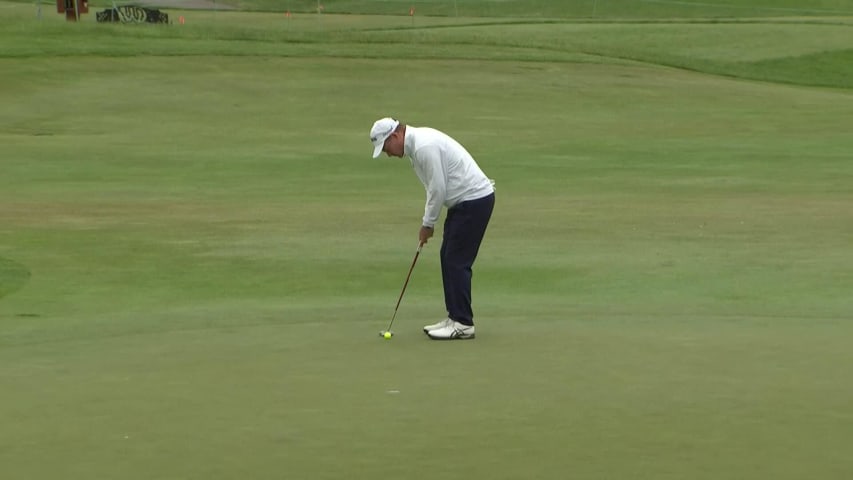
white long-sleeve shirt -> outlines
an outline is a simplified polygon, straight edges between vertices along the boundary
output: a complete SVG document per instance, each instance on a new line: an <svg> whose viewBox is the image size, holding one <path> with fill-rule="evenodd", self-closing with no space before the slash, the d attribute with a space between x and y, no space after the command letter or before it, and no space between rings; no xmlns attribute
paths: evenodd
<svg viewBox="0 0 853 480"><path fill-rule="evenodd" d="M442 132L431 128L406 126L404 154L410 157L415 173L426 189L426 202L422 226L434 227L439 217L442 206L450 208L462 202L482 198L494 192L494 182L487 177L467 150L454 139Z"/></svg>

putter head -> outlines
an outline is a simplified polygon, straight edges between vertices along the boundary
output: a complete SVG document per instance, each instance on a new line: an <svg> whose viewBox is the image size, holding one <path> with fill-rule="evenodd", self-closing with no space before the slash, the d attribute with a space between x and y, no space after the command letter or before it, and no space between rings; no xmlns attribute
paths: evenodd
<svg viewBox="0 0 853 480"><path fill-rule="evenodd" d="M393 332L389 331L386 331L384 330L379 332L379 336L384 338L386 333L390 334L390 336L393 336Z"/></svg>

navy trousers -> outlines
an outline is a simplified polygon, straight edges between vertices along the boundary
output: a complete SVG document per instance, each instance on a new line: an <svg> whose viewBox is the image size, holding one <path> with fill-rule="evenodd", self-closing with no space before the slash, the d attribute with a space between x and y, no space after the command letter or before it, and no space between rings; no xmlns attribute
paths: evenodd
<svg viewBox="0 0 853 480"><path fill-rule="evenodd" d="M493 193L485 197L461 203L448 209L444 225L443 238L440 255L445 301L449 318L466 325L473 325L472 297L471 292L472 267L477 255L494 207L495 195Z"/></svg>

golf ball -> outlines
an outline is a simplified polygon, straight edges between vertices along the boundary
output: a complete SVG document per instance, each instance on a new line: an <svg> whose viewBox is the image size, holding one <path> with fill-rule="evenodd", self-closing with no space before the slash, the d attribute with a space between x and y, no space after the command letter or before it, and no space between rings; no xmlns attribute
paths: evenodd
<svg viewBox="0 0 853 480"><path fill-rule="evenodd" d="M392 337L392 333L388 331L386 331L383 335L384 338L386 339L390 339Z"/></svg>

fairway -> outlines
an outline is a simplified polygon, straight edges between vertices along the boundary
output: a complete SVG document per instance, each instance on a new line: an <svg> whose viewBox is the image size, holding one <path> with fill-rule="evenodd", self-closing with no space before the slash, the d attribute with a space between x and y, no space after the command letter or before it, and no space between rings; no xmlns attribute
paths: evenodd
<svg viewBox="0 0 853 480"><path fill-rule="evenodd" d="M0 0L0 479L73 479L787 479L853 479L853 0L733 1L326 1L320 14L315 1L223 0L215 10L163 9L186 25L101 25L93 16L113 2L95 2L79 24L67 23L54 6ZM420 254L388 341L376 335L387 327L417 244L425 193L407 158L371 158L370 125L388 114L413 125L438 128L460 140L496 185L496 209L474 268L475 341L431 342L420 328L445 316L439 259L441 227Z"/></svg>

